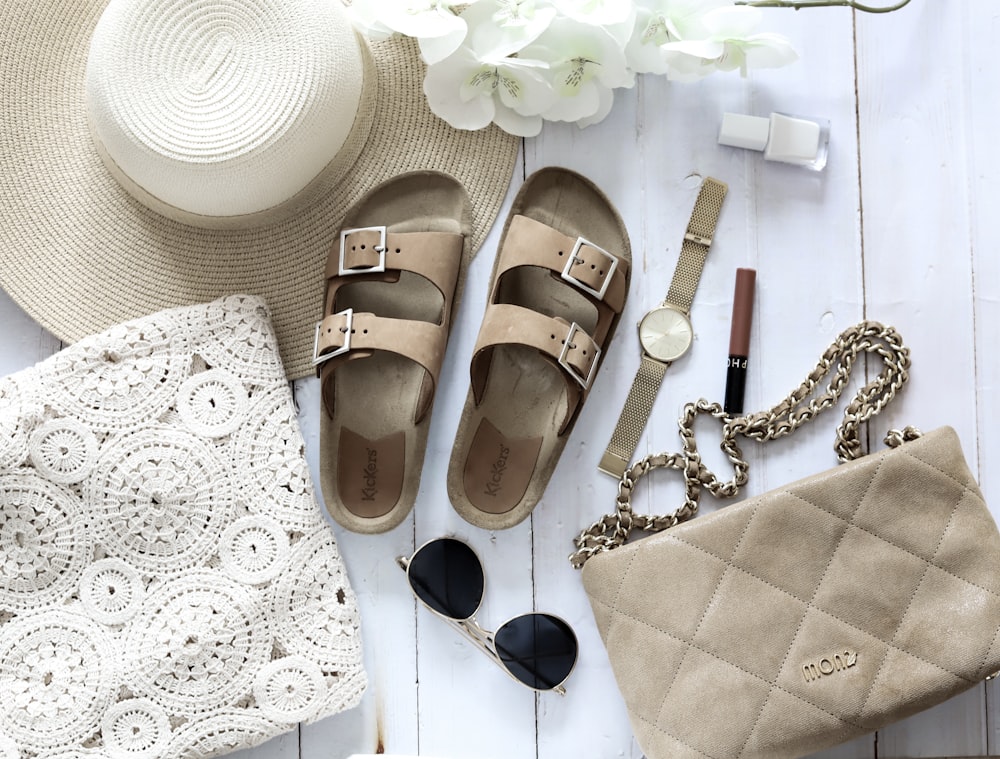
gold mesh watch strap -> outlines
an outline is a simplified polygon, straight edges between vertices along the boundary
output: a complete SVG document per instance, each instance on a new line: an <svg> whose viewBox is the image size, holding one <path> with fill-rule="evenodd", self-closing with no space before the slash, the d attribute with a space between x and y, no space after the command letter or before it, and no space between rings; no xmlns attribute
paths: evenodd
<svg viewBox="0 0 1000 759"><path fill-rule="evenodd" d="M634 453L640 437L651 413L654 402L669 364L654 359L644 355L630 390L627 400L608 445L599 465L600 470L619 479L628 466Z"/></svg>
<svg viewBox="0 0 1000 759"><path fill-rule="evenodd" d="M688 314L697 288L728 187L724 183L709 177L703 181L684 239L679 258L664 305L671 305ZM613 434L599 465L600 470L619 479L628 467L650 415L668 364L644 355Z"/></svg>
<svg viewBox="0 0 1000 759"><path fill-rule="evenodd" d="M716 227L722 204L728 189L726 184L710 177L705 179L702 185L683 241L678 263L675 269L665 302L677 307L685 313L689 313Z"/></svg>

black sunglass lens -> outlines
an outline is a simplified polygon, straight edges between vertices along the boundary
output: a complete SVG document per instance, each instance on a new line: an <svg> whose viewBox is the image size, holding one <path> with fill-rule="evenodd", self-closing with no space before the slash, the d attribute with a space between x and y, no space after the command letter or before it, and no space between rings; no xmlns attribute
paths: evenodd
<svg viewBox="0 0 1000 759"><path fill-rule="evenodd" d="M526 685L539 690L548 690L556 687L566 679L574 666L577 654L577 641L572 629L562 620L547 614L535 613L521 616L511 620L495 633L494 642L497 653L509 672Z"/></svg>
<svg viewBox="0 0 1000 759"><path fill-rule="evenodd" d="M413 591L421 601L442 615L458 620L469 619L478 608L483 595L484 577L481 563L473 550L461 541L446 538L433 541L420 548L409 563L408 576Z"/></svg>

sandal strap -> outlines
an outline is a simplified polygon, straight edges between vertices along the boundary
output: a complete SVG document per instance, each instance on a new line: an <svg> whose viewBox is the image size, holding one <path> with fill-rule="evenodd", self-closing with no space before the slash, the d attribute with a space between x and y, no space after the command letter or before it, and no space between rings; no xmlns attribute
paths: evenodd
<svg viewBox="0 0 1000 759"><path fill-rule="evenodd" d="M497 283L505 272L520 266L534 266L548 269L582 292L597 304L604 304L615 313L622 312L627 294L629 261L601 248L581 237L573 238L537 220L521 215L515 215L509 225L495 276Z"/></svg>
<svg viewBox="0 0 1000 759"><path fill-rule="evenodd" d="M331 379L337 367L350 360L369 357L376 351L388 351L412 360L425 370L430 384L423 388L413 421L419 422L429 409L439 377L449 332L445 326L425 321L383 317L370 313L356 313L349 309L326 317L317 326L315 358L324 388Z"/></svg>
<svg viewBox="0 0 1000 759"><path fill-rule="evenodd" d="M476 403L481 402L487 386L493 349L501 345L524 345L534 348L560 370L565 381L568 395L567 412L560 429L560 435L574 419L588 393L600 361L601 349L595 339L578 325L557 317L551 317L528 308L511 304L489 304L486 309L471 362L471 384Z"/></svg>
<svg viewBox="0 0 1000 759"><path fill-rule="evenodd" d="M459 233L435 232L388 232L385 226L343 229L329 252L326 269L327 285L323 320L317 325L314 360L330 413L333 393L327 393L328 385L337 368L347 361L370 357L377 351L389 351L418 363L426 372L414 413L414 421L419 422L431 407L442 364L452 317L452 306L463 260L465 237ZM350 310L333 313L339 288L358 282L398 282L402 271L414 273L427 280L437 288L443 299L440 324L426 321L384 317Z"/></svg>
<svg viewBox="0 0 1000 759"><path fill-rule="evenodd" d="M413 272L432 282L445 297L447 310L458 280L464 246L464 236L459 233L433 232L387 232L384 226L342 230L327 259L326 276L331 290L361 278L385 281L397 281L399 271Z"/></svg>

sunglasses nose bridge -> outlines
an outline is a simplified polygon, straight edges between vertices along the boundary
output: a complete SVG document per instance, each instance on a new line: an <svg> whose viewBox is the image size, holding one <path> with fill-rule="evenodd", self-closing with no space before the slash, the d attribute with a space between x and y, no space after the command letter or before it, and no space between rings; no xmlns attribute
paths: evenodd
<svg viewBox="0 0 1000 759"><path fill-rule="evenodd" d="M456 620L456 624L462 627L467 634L472 637L491 650L494 648L493 633L480 626L474 615L464 620Z"/></svg>

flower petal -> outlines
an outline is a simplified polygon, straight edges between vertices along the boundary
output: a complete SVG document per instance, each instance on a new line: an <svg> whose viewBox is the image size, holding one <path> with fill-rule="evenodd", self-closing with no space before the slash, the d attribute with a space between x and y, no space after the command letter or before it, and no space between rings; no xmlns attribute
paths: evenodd
<svg viewBox="0 0 1000 759"><path fill-rule="evenodd" d="M456 55L446 60L428 67L424 81L424 91L431 111L457 129L474 130L484 128L492 121L495 111L492 89L473 86L480 66L473 58L471 67L467 61L455 60Z"/></svg>
<svg viewBox="0 0 1000 759"><path fill-rule="evenodd" d="M544 32L556 15L555 9L548 7L535 8L526 4L501 3L494 0L490 0L468 7L461 15L472 31L469 46L482 58L504 58L520 51Z"/></svg>
<svg viewBox="0 0 1000 759"><path fill-rule="evenodd" d="M522 115L500 103L497 106L494 121L500 128L509 133L523 137L533 137L540 133L543 122L542 117L538 115Z"/></svg>
<svg viewBox="0 0 1000 759"><path fill-rule="evenodd" d="M463 26L454 28L448 33L434 37L419 37L419 44L422 57L427 64L432 64L440 62L455 52L464 42L467 33L467 29L463 22Z"/></svg>
<svg viewBox="0 0 1000 759"><path fill-rule="evenodd" d="M497 67L497 81L496 90L500 103L522 115L537 115L548 109L557 98L557 94L549 82L536 71L531 69L511 66Z"/></svg>
<svg viewBox="0 0 1000 759"><path fill-rule="evenodd" d="M725 42L713 40L690 40L673 42L660 46L666 52L672 52L707 60L715 60L721 57L726 51Z"/></svg>
<svg viewBox="0 0 1000 759"><path fill-rule="evenodd" d="M592 81L584 83L571 97L564 96L557 99L542 115L545 120L575 122L581 119L593 116L598 110L601 104L601 99L598 91L606 89Z"/></svg>

